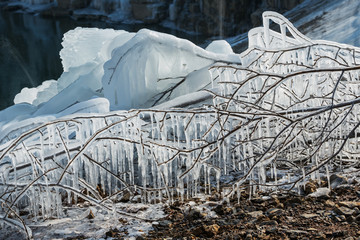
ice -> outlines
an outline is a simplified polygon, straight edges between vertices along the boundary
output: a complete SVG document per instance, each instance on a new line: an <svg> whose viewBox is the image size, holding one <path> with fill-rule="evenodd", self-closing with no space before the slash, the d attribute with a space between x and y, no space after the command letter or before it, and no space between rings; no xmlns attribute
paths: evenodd
<svg viewBox="0 0 360 240"><path fill-rule="evenodd" d="M232 61L240 63L239 57L234 54L217 54L206 51L186 40L180 39L170 35L143 29L138 32L130 41L114 50L113 56L104 66L105 73L102 80L104 91L104 96L110 100L111 109L126 109L144 107L150 107L162 99L161 94L168 90L168 95L163 96L168 100L181 95L198 90L210 83L210 78L208 78L208 71L202 73L206 76L196 76L197 81L187 78L191 73L196 74L197 71L201 75L201 70L216 62L225 62ZM171 87L179 85L183 90L173 94Z"/></svg>
<svg viewBox="0 0 360 240"><path fill-rule="evenodd" d="M328 196L330 192L330 189L328 188L317 188L315 192L308 195L309 197L313 197L317 198L319 197Z"/></svg>
<svg viewBox="0 0 360 240"><path fill-rule="evenodd" d="M15 96L14 101L15 104L22 103L27 103L32 104L37 107L40 103L48 101L51 98L57 94L57 90L56 92L57 86L57 82L54 80L47 80L49 81L44 81L41 85L35 88L23 88L20 93Z"/></svg>
<svg viewBox="0 0 360 240"><path fill-rule="evenodd" d="M211 42L206 48L206 50L212 52L220 54L234 54L234 53L230 45L227 41L223 40L218 40Z"/></svg>
<svg viewBox="0 0 360 240"><path fill-rule="evenodd" d="M246 188L251 199L258 191L286 189L300 192L302 184L310 179L317 180L332 173L335 167L345 168L353 163L348 153L357 152L359 119L356 113L360 111L357 85L360 68L356 63L360 50L352 46L305 38L280 14L266 12L264 16L265 26L250 32L251 44L242 54L234 54L226 41L217 41L203 49L183 39L144 29L136 33L77 28L65 36L62 56L65 71L57 82L46 82L38 88L24 90L17 98L27 103L20 103L0 112L0 169L4 170L1 174L0 191L13 208L19 211L26 208L35 219L43 221L53 216L60 217L66 214L63 210L66 204L76 205L81 198L97 208L95 220L106 221L112 218L126 217L138 223L136 218L158 217L155 212L143 212L135 216L125 210L117 201L133 202L141 201L146 206L162 201L172 202L177 199L184 201L216 192L224 202L230 203L233 197L240 198L242 190ZM272 20L281 26L282 32L271 31L266 23ZM139 235L138 227L134 227L129 235ZM10 209L4 205L0 211L7 215ZM319 194L328 194L329 189L319 189ZM77 231L75 226L65 231L70 233ZM293 36L283 35L286 27ZM85 221L88 212L83 213L81 221ZM32 92L26 100L25 91Z"/></svg>

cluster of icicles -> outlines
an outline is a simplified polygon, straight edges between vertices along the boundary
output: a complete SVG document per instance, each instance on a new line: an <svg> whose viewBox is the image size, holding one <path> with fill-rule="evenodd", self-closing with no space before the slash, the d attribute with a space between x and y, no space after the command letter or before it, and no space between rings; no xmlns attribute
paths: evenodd
<svg viewBox="0 0 360 240"><path fill-rule="evenodd" d="M139 110L112 112L105 115L85 115L53 121L21 133L0 147L0 195L2 220L14 223L21 209L26 209L36 218L61 217L63 204L73 204L80 198L111 211L117 211L112 203L121 200L126 196L140 196L142 202L148 203L189 199L201 194L221 193L224 198L241 195L245 186L250 188L250 193L280 187L300 191L305 181L310 178L317 179L339 165L353 165L358 163L352 157L359 152L357 141L359 120L359 72L360 50L354 47L321 41L293 43L297 38L285 38L279 33L271 31L263 38L264 30L251 32L254 45L241 54L243 65L216 65L209 67L214 83L221 89L213 93L213 105L195 109ZM275 48L270 45L282 41L284 49ZM254 43L254 39L261 40L263 45Z"/></svg>

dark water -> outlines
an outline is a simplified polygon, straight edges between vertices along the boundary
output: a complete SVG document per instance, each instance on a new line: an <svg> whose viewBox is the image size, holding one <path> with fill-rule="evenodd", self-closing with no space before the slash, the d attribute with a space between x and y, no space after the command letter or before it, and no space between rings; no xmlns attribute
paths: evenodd
<svg viewBox="0 0 360 240"><path fill-rule="evenodd" d="M187 35L183 33L153 25L149 26L139 25L123 25L92 21L76 21L69 18L46 18L30 14L17 12L9 12L0 10L0 110L12 105L14 97L23 87L35 87L45 80L58 79L62 72L62 67L59 55L63 34L69 30L73 29L78 26L121 29L133 32L145 27L162 32L166 32L183 38L187 38L197 44L202 44L206 38L199 36Z"/></svg>

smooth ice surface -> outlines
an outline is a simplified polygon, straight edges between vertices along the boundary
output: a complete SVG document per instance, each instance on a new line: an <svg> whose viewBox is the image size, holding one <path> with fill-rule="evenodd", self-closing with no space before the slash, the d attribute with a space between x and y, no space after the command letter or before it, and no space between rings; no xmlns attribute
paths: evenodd
<svg viewBox="0 0 360 240"><path fill-rule="evenodd" d="M34 88L24 88L14 99L15 104L20 103L29 103L37 107L34 116L50 114L57 114L76 104L90 99L95 96L103 97L101 79L104 73L103 66L104 62L111 58L111 53L113 49L124 44L135 35L122 30L87 28L78 28L70 31L65 34L62 42L63 48L60 53L64 70L64 72L57 81L46 81L38 87Z"/></svg>
<svg viewBox="0 0 360 240"><path fill-rule="evenodd" d="M28 103L37 106L41 103L47 101L51 98L57 94L57 81L53 80L49 80L44 82L39 86L35 88L23 88L20 93L15 96L14 101L15 104L24 103Z"/></svg>
<svg viewBox="0 0 360 240"><path fill-rule="evenodd" d="M192 92L199 90L207 86L211 82L207 67L217 62L235 62L240 63L240 59L238 55L232 54L218 54L207 51L186 40L177 38L171 35L143 29L138 32L130 41L114 50L113 56L104 66L105 73L102 82L104 90L104 96L109 99L111 105L111 109L124 109L150 107L164 99L160 97L167 92L164 96L166 100ZM174 92L171 88L175 86L179 86Z"/></svg>
<svg viewBox="0 0 360 240"><path fill-rule="evenodd" d="M234 53L230 45L227 41L223 40L218 40L211 42L206 48L206 50L212 52L222 54L234 54Z"/></svg>

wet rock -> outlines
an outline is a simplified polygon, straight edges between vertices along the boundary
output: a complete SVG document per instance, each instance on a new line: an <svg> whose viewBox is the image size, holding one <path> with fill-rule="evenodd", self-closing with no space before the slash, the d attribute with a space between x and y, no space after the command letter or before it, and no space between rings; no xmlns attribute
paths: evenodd
<svg viewBox="0 0 360 240"><path fill-rule="evenodd" d="M334 189L343 184L346 184L348 182L347 178L338 174L332 174L330 177L330 185L332 189Z"/></svg>
<svg viewBox="0 0 360 240"><path fill-rule="evenodd" d="M354 214L355 211L349 208L342 206L341 207L337 207L333 210L340 215L350 216Z"/></svg>

